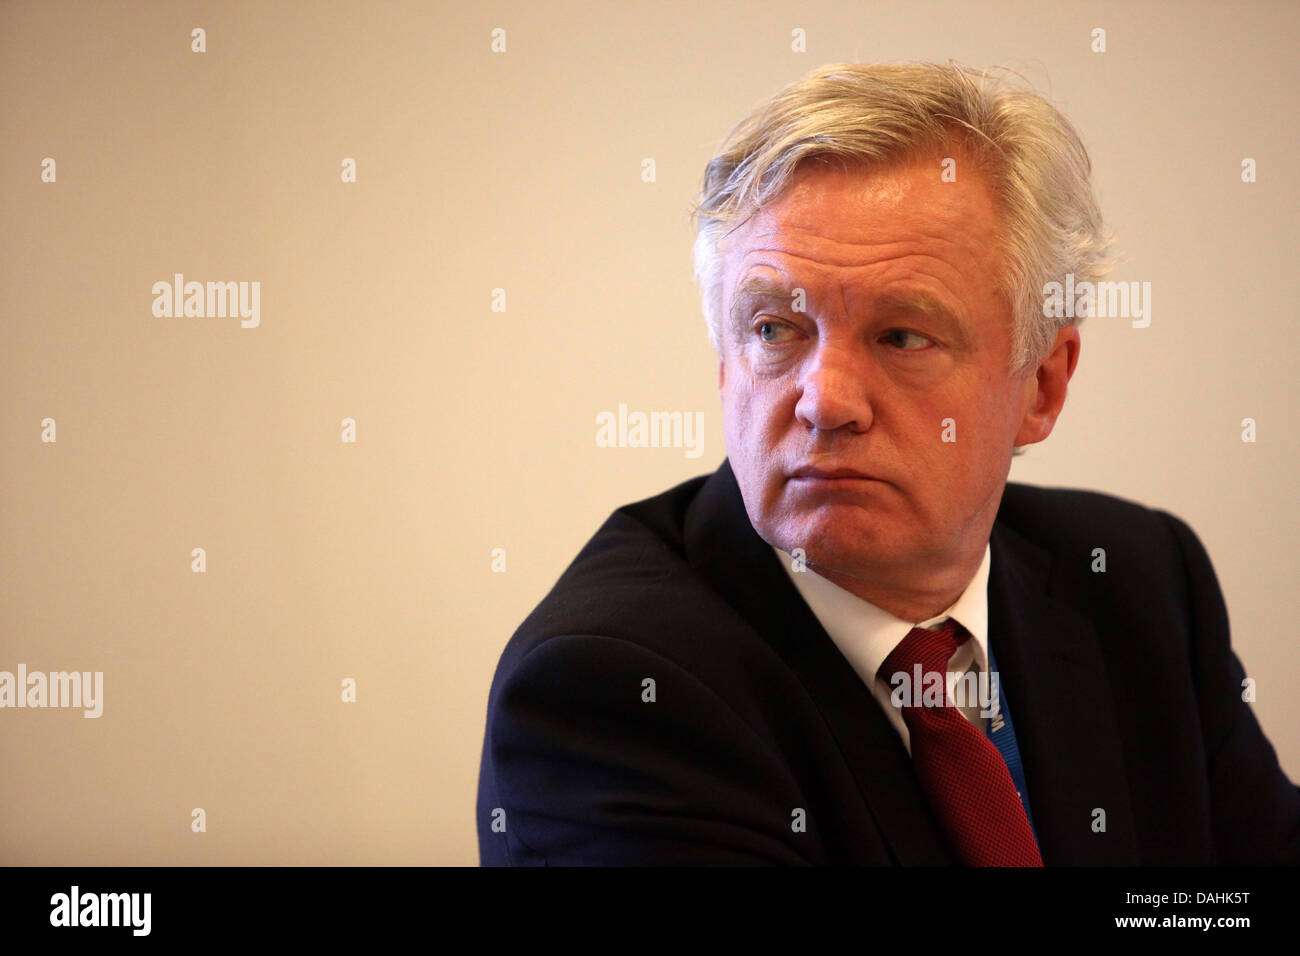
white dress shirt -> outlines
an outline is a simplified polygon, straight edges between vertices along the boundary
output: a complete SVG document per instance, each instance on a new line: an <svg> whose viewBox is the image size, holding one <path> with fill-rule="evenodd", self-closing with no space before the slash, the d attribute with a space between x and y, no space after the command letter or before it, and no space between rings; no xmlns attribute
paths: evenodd
<svg viewBox="0 0 1300 956"><path fill-rule="evenodd" d="M948 672L979 674L987 672L988 586L991 552L987 543L982 562L964 591L948 609L924 621L914 623L902 620L847 591L811 570L795 571L792 555L774 548L782 565L812 612L858 675L871 690L910 754L909 733L900 710L891 703L892 685L876 674L888 656L916 625L933 630L951 616L973 636L960 646L948 661ZM968 700L960 709L964 716L982 732L987 733L988 718L981 716L980 700Z"/></svg>

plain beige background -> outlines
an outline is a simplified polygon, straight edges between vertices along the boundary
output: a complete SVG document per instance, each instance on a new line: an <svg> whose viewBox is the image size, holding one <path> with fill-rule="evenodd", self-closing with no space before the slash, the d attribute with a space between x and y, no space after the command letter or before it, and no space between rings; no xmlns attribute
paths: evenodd
<svg viewBox="0 0 1300 956"><path fill-rule="evenodd" d="M3 315L0 669L104 671L104 715L95 721L70 710L0 710L0 862L55 864L477 864L474 800L489 680L506 639L612 508L714 468L724 456L712 356L691 279L688 207L712 149L745 112L818 64L841 60L942 60L1016 67L1076 123L1092 153L1102 207L1127 257L1113 278L1152 282L1152 323L1144 330L1117 319L1084 322L1082 359L1056 434L1014 464L1012 480L1103 490L1175 512L1193 525L1214 560L1231 614L1235 649L1259 684L1255 711L1292 778L1300 781L1300 650L1292 609L1298 560L1296 401L1297 42L1300 10L1290 3L903 3L127 3L10 2L0 6L0 272ZM261 327L241 330L237 319L153 317L151 285L178 272L195 281L261 281ZM594 416L618 408L704 412L703 457L691 460L679 449L597 448ZM1257 159L1258 183L1241 183L1242 157ZM206 29L207 53L191 53L191 28ZM57 420L57 444L40 442L43 418ZM207 573L191 572L192 548L207 549ZM340 182L343 158L356 158L358 182ZM1258 422L1258 442L1242 443L1242 418ZM1107 30L1107 52L1090 51L1093 27ZM343 418L357 420L357 443L340 441ZM41 182L43 158L57 160L57 183ZM489 51L494 27L506 29L506 53ZM193 808L207 811L207 832L190 832ZM357 702L339 699L345 677L357 680ZM491 571L492 548L505 548L506 573ZM807 53L790 51L795 28L807 31ZM506 289L506 312L491 311L495 288ZM643 159L655 160L656 181L641 181Z"/></svg>

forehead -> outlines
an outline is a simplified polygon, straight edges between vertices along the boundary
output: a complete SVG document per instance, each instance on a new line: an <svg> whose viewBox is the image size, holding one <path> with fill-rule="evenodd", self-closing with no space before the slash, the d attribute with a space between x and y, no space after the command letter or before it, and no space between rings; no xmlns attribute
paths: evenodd
<svg viewBox="0 0 1300 956"><path fill-rule="evenodd" d="M765 264L780 272L797 271L810 281L817 276L847 280L846 269L894 275L913 270L933 273L942 282L958 285L994 274L1000 263L999 243L1000 223L995 198L987 177L959 154L954 156L956 181L944 181L944 156L936 153L869 170L856 165L808 163L797 169L786 188L727 237L722 244L728 289L734 289L752 265Z"/></svg>

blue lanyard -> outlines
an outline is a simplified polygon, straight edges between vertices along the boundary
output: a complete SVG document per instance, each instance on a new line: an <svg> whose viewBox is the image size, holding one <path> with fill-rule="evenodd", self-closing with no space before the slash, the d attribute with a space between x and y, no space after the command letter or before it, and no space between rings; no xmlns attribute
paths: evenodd
<svg viewBox="0 0 1300 956"><path fill-rule="evenodd" d="M1010 710L1002 694L999 680L995 683L992 676L998 673L991 640L987 643L990 677L990 686L994 688L991 697L993 715L989 718L988 735L1001 754L1011 774L1030 825L1034 829L1027 788ZM1033 832L1037 842L1036 831Z"/></svg>

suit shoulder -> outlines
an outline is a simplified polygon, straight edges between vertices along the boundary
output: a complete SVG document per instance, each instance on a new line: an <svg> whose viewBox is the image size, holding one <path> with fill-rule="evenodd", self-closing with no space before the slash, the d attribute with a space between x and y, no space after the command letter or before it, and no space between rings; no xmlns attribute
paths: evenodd
<svg viewBox="0 0 1300 956"><path fill-rule="evenodd" d="M518 627L503 653L502 664L505 668L550 638L566 635L619 637L636 642L642 634L679 632L690 627L689 607L697 610L715 598L692 569L686 557L684 541L685 515L707 476L699 476L653 496L617 508L586 543L538 605Z"/></svg>
<svg viewBox="0 0 1300 956"><path fill-rule="evenodd" d="M1152 601L1163 595L1181 608L1187 603L1187 576L1194 578L1196 587L1218 589L1211 562L1199 538L1187 523L1170 512L1117 496L1084 489L1046 487L1007 483L997 522L1053 557L1053 566L1063 574L1076 575L1087 568L1081 578L1100 593L1106 580L1114 583L1121 594L1144 594ZM1096 573L1100 566L1111 572L1104 576ZM1104 565L1094 563L1104 555Z"/></svg>
<svg viewBox="0 0 1300 956"><path fill-rule="evenodd" d="M1154 540L1166 547L1169 542L1168 521L1181 522L1165 512L1123 497L1086 489L1047 487L1008 482L1005 487L997 520L1040 546L1055 550L1062 544L1069 546L1081 541L1095 540L1099 536L1120 537L1127 541Z"/></svg>

